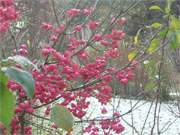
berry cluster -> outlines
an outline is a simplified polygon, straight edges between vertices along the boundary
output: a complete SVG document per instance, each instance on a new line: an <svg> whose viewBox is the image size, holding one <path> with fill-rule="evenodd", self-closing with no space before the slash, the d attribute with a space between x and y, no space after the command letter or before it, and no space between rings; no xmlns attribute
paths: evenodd
<svg viewBox="0 0 180 135"><path fill-rule="evenodd" d="M82 14L86 16L87 16L91 15L94 10L91 6L90 8L86 8L82 10L80 9L73 8L66 11L66 14L70 17L74 17L78 15Z"/></svg>
<svg viewBox="0 0 180 135"><path fill-rule="evenodd" d="M37 65L40 70L31 70L32 74L35 80L35 96L31 101L26 95L21 86L13 81L9 81L8 86L12 91L16 91L18 94L18 104L15 110L16 115L12 121L12 127L13 133L18 133L20 128L21 114L26 113L34 113L36 106L46 105L58 100L59 104L67 107L73 114L76 118L82 119L86 114L90 103L89 99L95 96L102 105L106 105L111 100L113 91L112 87L108 84L113 80L114 74L119 82L123 84L126 84L134 78L134 70L138 62L134 62L129 66L120 71L117 67L109 64L108 61L118 59L120 56L120 42L124 39L125 35L124 31L121 29L126 22L126 18L121 18L119 19L115 19L111 22L117 27L110 29L108 33L104 33L96 31L100 26L100 21L91 19L85 24L77 24L70 26L66 26L66 24L62 23L58 26L53 26L55 25L46 22L42 23L41 28L45 31L50 33L49 38L51 42L45 43L42 49L41 54L45 62ZM118 113L114 114L115 118L109 120L103 119L98 123L105 134L109 135L109 131L119 134L125 129L121 124ZM0 16L5 16L0 18L2 22L16 19L17 13L12 5L13 0L0 0ZM94 10L93 8L89 8L85 9L70 9L66 11L66 14L69 19L73 18L79 15L83 15L86 17L92 14ZM100 128L96 126L94 122L84 129L84 133L95 135L99 135ZM29 56L28 45L23 44L13 53L25 56ZM88 29L94 33L89 40L85 40L82 36L75 36L76 34L80 34L84 28ZM103 48L102 53L99 53L92 58L92 54L88 49L92 47L93 49L93 44L97 44L99 48ZM24 128L25 134L31 134L31 127L28 126ZM45 116L49 116L51 109L49 105L45 111ZM59 51L54 47L57 43L62 43L57 45L62 46L63 49ZM102 109L102 113L107 113L107 109ZM60 42L62 35L65 42ZM71 34L66 34L67 30ZM1 30L1 24L0 26L0 32Z"/></svg>
<svg viewBox="0 0 180 135"><path fill-rule="evenodd" d="M124 131L125 128L123 127L119 118L120 114L119 116L119 113L115 112L114 114L114 118L112 119L103 119L99 122L94 122L94 121L90 123L89 124L88 126L84 128L83 132L86 133L88 133L90 135L99 135L99 132L104 135L108 135L119 134L123 131Z"/></svg>
<svg viewBox="0 0 180 135"><path fill-rule="evenodd" d="M14 56L15 55L27 56L29 52L28 53L28 48L26 44L21 44L18 49L14 49L13 52Z"/></svg>
<svg viewBox="0 0 180 135"><path fill-rule="evenodd" d="M0 32L6 32L8 29L11 21L16 20L18 15L18 13L15 8L13 4L14 2L14 0L0 0Z"/></svg>
<svg viewBox="0 0 180 135"><path fill-rule="evenodd" d="M20 130L22 126L20 125L21 119L20 117L15 117L12 119L11 126L12 129L11 134L14 135L19 135L19 130ZM32 127L30 126L25 126L23 127L24 129L24 133L23 134L27 135L31 135L32 133Z"/></svg>

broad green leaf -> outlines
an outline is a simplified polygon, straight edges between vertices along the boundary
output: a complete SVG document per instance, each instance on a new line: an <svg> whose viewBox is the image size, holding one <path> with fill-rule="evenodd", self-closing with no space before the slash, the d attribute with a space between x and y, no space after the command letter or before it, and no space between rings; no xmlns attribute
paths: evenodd
<svg viewBox="0 0 180 135"><path fill-rule="evenodd" d="M15 98L13 94L11 94L13 93L9 91L7 87L7 77L0 71L1 72L0 75L0 123L1 123L8 129L10 125L12 118L14 114L15 100Z"/></svg>
<svg viewBox="0 0 180 135"><path fill-rule="evenodd" d="M51 114L51 121L55 123L57 127L58 126L60 128L61 128L69 132L71 131L73 127L74 121L73 117L71 113L66 107L59 105L56 104L52 109Z"/></svg>
<svg viewBox="0 0 180 135"><path fill-rule="evenodd" d="M170 47L171 49L175 49L179 47L180 47L180 33L178 32L171 32L173 31L169 32L169 39L171 39L170 42Z"/></svg>
<svg viewBox="0 0 180 135"><path fill-rule="evenodd" d="M8 82L8 77L6 76L5 75L0 69L0 80L1 84L5 85L6 86Z"/></svg>
<svg viewBox="0 0 180 135"><path fill-rule="evenodd" d="M9 128L12 118L14 114L15 98L14 96L7 88L0 86L0 90L1 88L0 93L0 121L5 127Z"/></svg>
<svg viewBox="0 0 180 135"><path fill-rule="evenodd" d="M25 91L28 97L32 99L34 95L34 80L31 74L26 71L13 67L3 67L2 70L9 78L15 81L20 84L21 84Z"/></svg>
<svg viewBox="0 0 180 135"><path fill-rule="evenodd" d="M14 62L20 65L25 68L29 68L30 66L35 68L36 70L37 68L30 60L25 57L18 55L15 56L10 57L9 56L7 60L10 62Z"/></svg>
<svg viewBox="0 0 180 135"><path fill-rule="evenodd" d="M163 10L158 6L152 6L148 9L151 10L158 10L163 12Z"/></svg>
<svg viewBox="0 0 180 135"><path fill-rule="evenodd" d="M137 51L135 50L133 51L128 54L128 60L131 61L136 57L137 53Z"/></svg>
<svg viewBox="0 0 180 135"><path fill-rule="evenodd" d="M170 23L170 30L172 31L176 31L180 29L180 22L175 16L171 16Z"/></svg>
<svg viewBox="0 0 180 135"><path fill-rule="evenodd" d="M152 24L151 23L151 27L156 28L158 28L162 26L163 25L157 22L156 22Z"/></svg>
<svg viewBox="0 0 180 135"><path fill-rule="evenodd" d="M148 52L151 53L153 53L157 48L160 42L158 39L154 39L153 41L152 39L149 49L148 47Z"/></svg>
<svg viewBox="0 0 180 135"><path fill-rule="evenodd" d="M171 16L170 21L170 40L171 38L170 47L173 49L175 49L179 47L180 45L180 32L179 34L180 26L180 20L174 16Z"/></svg>

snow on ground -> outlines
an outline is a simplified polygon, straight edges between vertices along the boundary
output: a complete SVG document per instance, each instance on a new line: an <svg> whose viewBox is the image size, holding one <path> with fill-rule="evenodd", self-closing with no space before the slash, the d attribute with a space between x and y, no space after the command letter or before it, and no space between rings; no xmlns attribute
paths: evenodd
<svg viewBox="0 0 180 135"><path fill-rule="evenodd" d="M150 135L151 133L151 129L153 124L154 118L155 103L149 102L151 101L139 100L134 100L118 98L114 98L108 105L105 109L109 110L107 114L103 115L100 113L103 106L95 99L94 98L90 99L90 103L91 101L89 113L86 115L91 118L91 119L99 117L108 117L112 116L113 108L113 104L115 105L114 108L115 109L120 112L121 115L129 111L132 106L135 106L133 112L123 116L121 120L125 128L125 131L121 134L124 135L134 135L140 135L138 134L146 135ZM169 110L169 107L173 108L173 110L178 112L176 106L173 105L175 104L166 103L162 103L160 108L159 119L159 126L158 128L162 131L161 135L180 135L180 118L175 117ZM156 124L154 130L154 135L157 135L157 119L156 120ZM133 121L133 125L136 129L138 133L132 130L132 127L128 125L131 124L132 126L132 119ZM144 127L145 127L142 133L142 129L147 116L148 112L150 113L149 114L148 118ZM149 110L151 105L152 107L150 111ZM159 109L159 107L157 111L158 113ZM159 118L157 116L156 114L156 118ZM159 103L158 106L160 105Z"/></svg>

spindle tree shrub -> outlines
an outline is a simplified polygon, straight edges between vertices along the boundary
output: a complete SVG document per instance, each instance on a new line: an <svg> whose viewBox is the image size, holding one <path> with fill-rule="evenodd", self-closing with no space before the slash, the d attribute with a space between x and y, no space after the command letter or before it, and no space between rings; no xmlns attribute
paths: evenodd
<svg viewBox="0 0 180 135"><path fill-rule="evenodd" d="M108 16L103 19L93 17L97 6L86 7L82 8L78 6L78 1L75 7L64 10L63 15L60 21L53 1L51 3L55 20L50 22L41 22L39 30L47 34L46 39L42 39L38 52L38 57L35 56L31 57L30 48L32 44L29 40L26 44L18 44L14 39L15 46L11 56L0 60L0 117L1 126L0 128L2 133L8 132L14 135L19 134L31 135L34 124L32 122L34 117L40 118L51 123L50 129L60 129L60 131L64 131L68 134L72 134L74 122L82 122L85 118L89 125L84 125L83 129L83 133L86 133L96 135L103 132L105 134L120 134L124 129L124 128L120 120L121 115L118 111L114 111L111 118L103 117L97 120L89 120L85 117L89 108L91 98L96 98L101 105L103 106L101 112L103 114L107 113L106 105L112 100L113 90L110 84L114 79L121 85L125 86L130 81L134 79L134 72L138 65L139 61L145 53L137 49L129 53L128 58L129 61L119 68L119 66L110 64L112 61L116 61L121 58L121 51L120 47L126 35L123 29L127 20L123 15L129 10L125 10L113 16ZM12 0L0 0L0 28L1 36L6 33L7 33L11 23L19 17L21 18L21 13L15 7L19 1L16 2ZM152 53L157 49L157 45L160 43L160 39L153 39L145 51ZM84 18L82 22L74 21L78 17ZM38 113L41 108L45 108L44 112L40 114ZM97 54L92 56L92 49ZM88 31L88 36L82 32L84 31Z"/></svg>

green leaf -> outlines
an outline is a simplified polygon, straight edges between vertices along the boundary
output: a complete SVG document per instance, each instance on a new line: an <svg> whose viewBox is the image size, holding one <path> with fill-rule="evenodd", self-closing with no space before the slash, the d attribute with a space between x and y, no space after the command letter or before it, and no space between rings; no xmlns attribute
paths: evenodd
<svg viewBox="0 0 180 135"><path fill-rule="evenodd" d="M163 12L163 10L158 6L152 6L148 9L151 10L158 10Z"/></svg>
<svg viewBox="0 0 180 135"><path fill-rule="evenodd" d="M29 48L32 48L32 41L28 40L27 39L27 44Z"/></svg>
<svg viewBox="0 0 180 135"><path fill-rule="evenodd" d="M176 0L168 0L167 1L166 0L167 4L166 8L168 9L165 9L167 15L168 14L171 12L171 7L172 3Z"/></svg>
<svg viewBox="0 0 180 135"><path fill-rule="evenodd" d="M34 65L30 60L25 57L18 55L10 57L9 56L7 60L10 62L14 62L20 65L24 68L29 68L31 66L35 68L36 70L37 68L38 67Z"/></svg>
<svg viewBox="0 0 180 135"><path fill-rule="evenodd" d="M171 9L168 7L165 8L165 13L168 14L170 13Z"/></svg>
<svg viewBox="0 0 180 135"><path fill-rule="evenodd" d="M134 44L137 45L139 44L139 36L142 29L139 29L137 32L136 36L134 38Z"/></svg>
<svg viewBox="0 0 180 135"><path fill-rule="evenodd" d="M169 30L170 29L167 28L163 29L163 30L159 32L159 36L162 38L165 38L163 37L167 36Z"/></svg>
<svg viewBox="0 0 180 135"><path fill-rule="evenodd" d="M3 67L2 70L9 78L15 81L20 84L21 84L25 91L28 97L32 99L34 95L34 80L31 74L26 71L13 67Z"/></svg>
<svg viewBox="0 0 180 135"><path fill-rule="evenodd" d="M131 61L137 56L137 51L135 50L133 51L128 54L128 60Z"/></svg>
<svg viewBox="0 0 180 135"><path fill-rule="evenodd" d="M170 23L170 30L172 31L176 31L180 29L180 22L175 16L171 16Z"/></svg>
<svg viewBox="0 0 180 135"><path fill-rule="evenodd" d="M5 66L11 66L11 65L7 59L2 59L0 62L0 64L2 67Z"/></svg>
<svg viewBox="0 0 180 135"><path fill-rule="evenodd" d="M154 90L155 86L156 88L156 83L152 82L148 82L145 86L145 90Z"/></svg>
<svg viewBox="0 0 180 135"><path fill-rule="evenodd" d="M177 44L176 40L172 40L170 44L170 48L172 49L176 49L177 48Z"/></svg>
<svg viewBox="0 0 180 135"><path fill-rule="evenodd" d="M51 114L51 121L55 123L57 127L58 126L60 128L61 128L69 132L71 131L73 127L74 121L73 117L71 113L66 107L59 105L56 104L52 109Z"/></svg>
<svg viewBox="0 0 180 135"><path fill-rule="evenodd" d="M139 42L138 36L137 34L134 38L134 44L138 44Z"/></svg>
<svg viewBox="0 0 180 135"><path fill-rule="evenodd" d="M176 31L177 32L170 32L169 35L169 39L171 39L170 42L170 47L171 49L175 49L179 47L180 47L180 32Z"/></svg>
<svg viewBox="0 0 180 135"><path fill-rule="evenodd" d="M5 127L9 128L12 118L14 114L15 101L15 97L14 96L7 88L0 86L0 90L1 88L0 93L0 122L2 122L2 123Z"/></svg>
<svg viewBox="0 0 180 135"><path fill-rule="evenodd" d="M149 48L148 49L149 52L152 53L156 50L160 42L158 39L153 39L155 40L152 40Z"/></svg>
<svg viewBox="0 0 180 135"><path fill-rule="evenodd" d="M175 49L178 48L178 43L175 33L173 37L172 38L172 39L170 43L170 47L171 49Z"/></svg>
<svg viewBox="0 0 180 135"><path fill-rule="evenodd" d="M0 123L1 123L8 129L10 125L12 118L14 114L15 100L15 98L13 94L11 94L13 93L9 91L7 87L7 77L0 71L1 72L0 75Z"/></svg>
<svg viewBox="0 0 180 135"><path fill-rule="evenodd" d="M175 49L179 47L180 45L180 31L179 33L180 27L180 20L174 16L171 16L170 21L170 27L169 25L170 29L170 35L169 33L171 41L170 42L170 48Z"/></svg>
<svg viewBox="0 0 180 135"><path fill-rule="evenodd" d="M6 86L8 82L8 79L6 75L5 77L5 75L0 69L0 79L1 85L2 85Z"/></svg>
<svg viewBox="0 0 180 135"><path fill-rule="evenodd" d="M156 28L158 28L162 26L163 25L157 22L156 22L152 24L151 23L151 27Z"/></svg>
<svg viewBox="0 0 180 135"><path fill-rule="evenodd" d="M180 44L180 32L176 32L176 37L178 45Z"/></svg>

